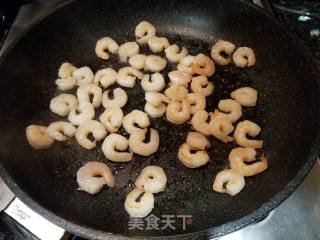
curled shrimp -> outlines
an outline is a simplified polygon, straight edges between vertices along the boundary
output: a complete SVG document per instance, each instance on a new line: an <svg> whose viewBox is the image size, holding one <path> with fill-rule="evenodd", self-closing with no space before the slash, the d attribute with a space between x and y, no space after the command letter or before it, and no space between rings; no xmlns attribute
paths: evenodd
<svg viewBox="0 0 320 240"><path fill-rule="evenodd" d="M204 55L204 54L201 53L195 56L195 63L191 63L191 65L190 66L193 73L209 77L213 75L215 71L215 67L213 62L209 57Z"/></svg>
<svg viewBox="0 0 320 240"><path fill-rule="evenodd" d="M236 47L233 43L232 43L228 41L220 40L213 46L212 47L211 52L211 56L214 61L220 65L226 65L231 62L229 61L231 60L230 58L231 55L234 51ZM228 55L229 57L227 58L221 55L222 52Z"/></svg>
<svg viewBox="0 0 320 240"><path fill-rule="evenodd" d="M68 120L74 125L80 125L85 122L94 118L95 114L95 112L94 108L91 103L87 102L80 102L78 106L75 109L71 110L68 116Z"/></svg>
<svg viewBox="0 0 320 240"><path fill-rule="evenodd" d="M180 53L179 50L179 46L175 44L172 45L165 49L165 52L167 59L171 62L175 63L180 61L180 60L188 55L188 50L184 47L182 47Z"/></svg>
<svg viewBox="0 0 320 240"><path fill-rule="evenodd" d="M148 43L150 50L155 53L158 52L162 52L162 51L170 46L170 44L167 38L163 37L159 37L155 36L149 38Z"/></svg>
<svg viewBox="0 0 320 240"><path fill-rule="evenodd" d="M210 143L207 139L202 133L196 132L189 132L186 139L186 143L190 146L191 149L200 150L204 150L209 147L210 147Z"/></svg>
<svg viewBox="0 0 320 240"><path fill-rule="evenodd" d="M63 121L52 122L48 127L47 130L48 135L55 139L56 140L60 141L64 141L71 137L72 137L75 135L76 129L71 123Z"/></svg>
<svg viewBox="0 0 320 240"><path fill-rule="evenodd" d="M232 122L228 116L220 113L216 111L214 113L210 113L212 118L212 119L209 124L210 131L213 136L222 141L226 143L230 141L233 141L233 138L227 135L229 135L234 129L234 125L233 127Z"/></svg>
<svg viewBox="0 0 320 240"><path fill-rule="evenodd" d="M77 99L74 95L70 94L60 94L52 99L50 102L50 110L55 113L61 116L66 116L70 113L69 112L76 108L78 103Z"/></svg>
<svg viewBox="0 0 320 240"><path fill-rule="evenodd" d="M64 79L66 79L72 77L73 70L74 72L77 68L70 63L68 62L66 62L62 64L59 69L58 74L59 78Z"/></svg>
<svg viewBox="0 0 320 240"><path fill-rule="evenodd" d="M180 60L177 66L177 69L193 75L195 73L192 71L191 64L196 64L195 56L188 55L184 57L180 59Z"/></svg>
<svg viewBox="0 0 320 240"><path fill-rule="evenodd" d="M196 93L188 93L187 96L187 98L191 106L191 114L195 114L196 112L200 110L204 110L206 107L206 100L204 96L200 94Z"/></svg>
<svg viewBox="0 0 320 240"><path fill-rule="evenodd" d="M229 159L230 165L233 170L239 174L243 176L251 176L256 175L266 170L268 166L268 162L266 157L263 153L261 157L260 156L260 161L256 162L256 153L255 149L251 148L245 148L239 147L232 150L229 155ZM253 163L250 162L255 162Z"/></svg>
<svg viewBox="0 0 320 240"><path fill-rule="evenodd" d="M105 88L107 88L115 83L117 79L117 73L114 69L110 68L105 68L97 71L94 77L93 82L94 84L98 85L99 83Z"/></svg>
<svg viewBox="0 0 320 240"><path fill-rule="evenodd" d="M76 131L76 132L75 136L78 143L83 147L87 149L91 149L95 147L96 147L96 141L100 141L101 140L105 137L107 133L103 125L99 122L95 120L88 120L80 125ZM89 134L93 134L92 135L95 140L93 141L89 140L88 137Z"/></svg>
<svg viewBox="0 0 320 240"><path fill-rule="evenodd" d="M94 75L92 71L89 67L85 66L77 69L72 73L72 77L76 79L77 85L77 86L81 86L82 85L91 83L94 77Z"/></svg>
<svg viewBox="0 0 320 240"><path fill-rule="evenodd" d="M184 165L189 168L197 168L202 166L208 163L209 159L209 156L206 151L201 150L194 152L196 153L191 152L191 147L186 143L181 144L178 151L178 158L183 164Z"/></svg>
<svg viewBox="0 0 320 240"><path fill-rule="evenodd" d="M147 114L146 113L139 110L134 110L132 111L124 117L123 122L123 126L127 133L132 134L135 130L148 127L150 125L150 121ZM140 128L136 127L135 124L139 126Z"/></svg>
<svg viewBox="0 0 320 240"><path fill-rule="evenodd" d="M143 188L135 188L128 194L125 200L125 208L127 212L131 217L140 218L146 217L151 212L154 207L154 198L153 193L147 192L145 192ZM142 196L139 201L137 199L141 196L142 194Z"/></svg>
<svg viewBox="0 0 320 240"><path fill-rule="evenodd" d="M100 162L93 161L87 163L80 168L77 172L77 182L79 186L78 190L84 191L92 195L98 193L104 185L106 185L111 188L114 188L115 184L115 181L111 171L109 167L105 164Z"/></svg>
<svg viewBox="0 0 320 240"><path fill-rule="evenodd" d="M176 70L168 73L168 76L171 82L176 85L188 86L188 83L191 81L192 77L191 75L185 72L177 70Z"/></svg>
<svg viewBox="0 0 320 240"><path fill-rule="evenodd" d="M242 115L242 110L241 106L238 102L231 99L227 99L223 100L220 100L218 104L218 108L222 111L227 113L229 114L225 114L229 117L232 122L237 122L235 121L239 120Z"/></svg>
<svg viewBox="0 0 320 240"><path fill-rule="evenodd" d="M184 86L176 85L174 84L165 90L165 94L169 99L174 100L181 100L187 97L188 89Z"/></svg>
<svg viewBox="0 0 320 240"><path fill-rule="evenodd" d="M55 83L60 90L64 91L73 89L76 85L76 79L72 77L67 77L69 78L60 78L55 81Z"/></svg>
<svg viewBox="0 0 320 240"><path fill-rule="evenodd" d="M26 129L26 135L28 142L33 148L38 149L45 149L50 147L54 142L54 138L51 137L47 132L47 127L38 125L29 125Z"/></svg>
<svg viewBox="0 0 320 240"><path fill-rule="evenodd" d="M231 98L232 98L241 104L242 106L249 107L255 106L257 101L257 91L254 89L250 87L243 87L233 91L231 94Z"/></svg>
<svg viewBox="0 0 320 240"><path fill-rule="evenodd" d="M119 58L121 62L127 62L128 58L129 58L134 55L138 53L139 51L139 45L135 42L127 42L123 44L119 47L118 53L119 57Z"/></svg>
<svg viewBox="0 0 320 240"><path fill-rule="evenodd" d="M135 30L135 34L136 40L140 45L147 44L149 39L155 36L156 36L156 28L150 23L146 21L142 21L136 26Z"/></svg>
<svg viewBox="0 0 320 240"><path fill-rule="evenodd" d="M152 118L158 118L162 117L165 113L166 112L166 108L165 104L161 103L160 105L156 107L151 104L147 102L146 101L145 107L144 109L147 114Z"/></svg>
<svg viewBox="0 0 320 240"><path fill-rule="evenodd" d="M161 56L153 55L148 55L145 60L145 70L148 70L152 72L160 72L166 67L166 63L167 63L165 59L160 57Z"/></svg>
<svg viewBox="0 0 320 240"><path fill-rule="evenodd" d="M250 67L255 65L256 60L254 52L251 48L245 47L239 47L233 54L233 61L236 66L241 68Z"/></svg>
<svg viewBox="0 0 320 240"><path fill-rule="evenodd" d="M171 101L168 105L166 111L166 116L169 121L176 124L181 124L189 120L190 118L191 113L191 109L189 101L186 99L179 101Z"/></svg>
<svg viewBox="0 0 320 240"><path fill-rule="evenodd" d="M246 120L245 121L239 122L236 128L234 133L234 137L236 141L240 146L245 147L253 148L257 149L258 148L262 148L263 144L263 140L256 140L248 139L247 136L248 135L252 137L254 137L258 135L260 133L261 129L256 123Z"/></svg>
<svg viewBox="0 0 320 240"><path fill-rule="evenodd" d="M97 41L95 48L96 55L101 58L106 60L110 58L109 54L105 51L107 50L112 53L115 54L117 53L119 49L119 45L113 39L109 37L103 37Z"/></svg>
<svg viewBox="0 0 320 240"><path fill-rule="evenodd" d="M128 150L129 143L128 139L120 135L115 133L112 133L106 137L104 141L102 146L102 150L106 158L111 161L116 162L127 162L131 160L133 156L133 152L129 149Z"/></svg>
<svg viewBox="0 0 320 240"><path fill-rule="evenodd" d="M99 119L102 124L103 124L107 131L113 133L118 131L119 127L121 127L123 119L123 112L120 107L116 106L108 108L100 115Z"/></svg>
<svg viewBox="0 0 320 240"><path fill-rule="evenodd" d="M143 77L144 76L143 73L131 67L124 67L120 69L117 76L117 83L121 86L129 88L133 88L135 86L137 77L140 81Z"/></svg>
<svg viewBox="0 0 320 240"><path fill-rule="evenodd" d="M161 91L165 86L165 81L163 75L159 73L153 73L151 76L151 80L149 74L145 74L142 80L141 81L141 87L142 87L144 91L157 92Z"/></svg>
<svg viewBox="0 0 320 240"><path fill-rule="evenodd" d="M171 100L164 95L160 93L156 92L146 92L145 94L145 98L146 102L150 103L151 105L155 107L159 107L162 103L169 103L170 101Z"/></svg>
<svg viewBox="0 0 320 240"><path fill-rule="evenodd" d="M134 184L138 187L143 187L146 192L154 193L158 193L164 190L166 186L167 180L165 173L162 168L158 166L151 165L146 167L145 167L137 178Z"/></svg>
<svg viewBox="0 0 320 240"><path fill-rule="evenodd" d="M198 76L193 78L192 77L191 86L191 90L195 93L201 94L202 95L206 97L212 94L213 90L214 90L214 86L212 82L209 82L206 76Z"/></svg>
<svg viewBox="0 0 320 240"><path fill-rule="evenodd" d="M133 152L142 156L149 156L156 152L158 150L159 144L159 135L157 130L151 128L150 131L150 139L148 143L144 143L146 133L146 129L135 129L133 133L131 133L129 140L129 146L130 148Z"/></svg>
<svg viewBox="0 0 320 240"><path fill-rule="evenodd" d="M243 176L238 174L234 170L230 169L226 169L218 173L214 179L213 188L214 191L222 193L226 193L232 196L234 196L240 192L244 187L245 185L245 181Z"/></svg>
<svg viewBox="0 0 320 240"><path fill-rule="evenodd" d="M136 54L132 56L129 59L129 64L134 68L138 70L144 69L145 65L146 55L142 54Z"/></svg>
<svg viewBox="0 0 320 240"><path fill-rule="evenodd" d="M128 100L128 97L126 93L123 89L119 88L115 88L114 90L113 88L113 98L112 100L109 96L109 90L105 90L107 91L103 92L102 99L102 104L105 108L116 107L124 107Z"/></svg>
<svg viewBox="0 0 320 240"><path fill-rule="evenodd" d="M100 106L102 99L102 91L100 87L94 84L84 84L79 87L77 91L77 97L79 102L89 102L90 104L90 97L93 96L92 99L92 103L91 103L94 108L96 108Z"/></svg>
<svg viewBox="0 0 320 240"><path fill-rule="evenodd" d="M207 136L210 135L211 135L209 124L207 121L209 117L209 114L204 110L198 110L200 111L195 112L191 120L192 125L195 130Z"/></svg>

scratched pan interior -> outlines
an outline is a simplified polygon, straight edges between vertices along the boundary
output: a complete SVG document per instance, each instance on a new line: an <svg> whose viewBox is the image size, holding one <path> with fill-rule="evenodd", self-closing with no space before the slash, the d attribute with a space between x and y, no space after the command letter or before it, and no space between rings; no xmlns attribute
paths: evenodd
<svg viewBox="0 0 320 240"><path fill-rule="evenodd" d="M125 0L82 0L64 6L36 25L26 34L5 54L0 71L1 80L0 95L1 112L0 119L1 173L7 183L26 203L51 220L64 228L82 235L99 238L111 233L127 236L163 236L197 232L213 228L210 234L215 236L234 230L263 216L278 204L295 189L307 173L318 153L317 143L319 115L319 98L316 74L309 56L297 41L289 36L275 21L258 10L242 2L230 0L223 1L205 0L189 1L167 0L133 1ZM207 110L211 111L216 107L219 99L228 98L231 91L242 86L250 86L258 89L258 105L253 108L244 108L244 114L241 120L248 119L258 123L262 128L261 138L266 142L263 150L268 154L269 169L258 176L246 178L246 185L243 191L235 197L212 192L212 178L228 166L227 155L236 144L225 145L211 138L212 146L209 151L210 164L197 169L187 169L177 159L177 150L191 128L188 123L179 126L168 123L164 118L152 120L150 125L160 132L160 146L158 151L150 157L141 157L136 154L131 162L120 164L112 163L103 156L100 142L96 149L90 151L82 148L72 139L62 143L57 142L47 150L35 151L28 145L25 136L25 127L32 123L46 125L60 118L49 111L49 100L59 94L54 82L57 77L57 70L62 62L69 61L78 67L88 65L95 71L104 67L120 68L124 64L120 64L115 55L108 62L97 58L94 51L95 41L104 36L113 37L118 43L134 40L134 27L142 20L148 20L156 26L159 36L167 36L171 42L188 48L191 55L200 52L209 54L209 47L219 39L226 39L240 46L250 46L256 51L257 63L255 67L242 70L229 66L217 68L217 72L211 79L216 87L213 95L207 99ZM126 196L133 188L133 182L144 167L153 164L163 167L168 178L168 184L164 192L155 195L155 207L152 213L158 217L165 215L192 215L193 222L185 231L181 231L181 224L176 223L176 230L171 229L142 231L138 230L128 231L128 216L123 205ZM99 194L92 196L77 190L76 171L85 163L94 160L102 161L112 168L117 184L114 189L104 188ZM134 109L143 110L145 102L141 88L138 83L134 89L126 89L130 98L124 109L125 114ZM170 64L165 72L174 67Z"/></svg>

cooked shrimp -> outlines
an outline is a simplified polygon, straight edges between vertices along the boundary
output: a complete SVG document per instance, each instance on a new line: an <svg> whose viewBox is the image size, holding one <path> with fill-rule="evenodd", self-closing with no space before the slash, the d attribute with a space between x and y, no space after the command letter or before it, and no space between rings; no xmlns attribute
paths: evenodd
<svg viewBox="0 0 320 240"><path fill-rule="evenodd" d="M48 135L55 139L56 140L60 141L64 141L71 137L72 137L75 135L76 129L71 123L63 121L52 122L48 127L47 130Z"/></svg>
<svg viewBox="0 0 320 240"><path fill-rule="evenodd" d="M91 83L94 77L94 75L92 71L89 67L85 66L77 69L72 73L72 77L76 79L77 83L77 87L78 86Z"/></svg>
<svg viewBox="0 0 320 240"><path fill-rule="evenodd" d="M121 86L129 88L133 88L135 86L137 77L140 81L143 77L144 76L143 73L131 67L124 67L120 69L117 76L117 83Z"/></svg>
<svg viewBox="0 0 320 240"><path fill-rule="evenodd" d="M263 140L256 140L248 139L247 136L248 135L252 137L254 137L258 135L260 133L261 129L256 123L246 120L245 121L239 122L236 128L234 133L234 137L236 141L240 146L244 147L248 147L257 149L258 148L262 148L263 144Z"/></svg>
<svg viewBox="0 0 320 240"><path fill-rule="evenodd" d="M254 66L256 61L255 55L254 51L250 48L246 47L239 47L233 54L233 61L236 66L242 68Z"/></svg>
<svg viewBox="0 0 320 240"><path fill-rule="evenodd" d="M99 119L100 121L104 126L107 130L109 132L113 133L118 131L119 127L121 127L123 119L123 112L120 107L116 106L114 106L106 109L103 114L100 115Z"/></svg>
<svg viewBox="0 0 320 240"><path fill-rule="evenodd" d="M178 158L183 164L184 165L189 168L197 168L204 165L208 163L209 159L209 156L206 151L201 150L197 151L194 153L191 152L191 147L186 143L181 144L178 151Z"/></svg>
<svg viewBox="0 0 320 240"><path fill-rule="evenodd" d="M97 71L94 77L93 82L94 84L98 85L99 83L105 88L107 88L115 83L117 79L117 73L114 69L110 68L105 68Z"/></svg>
<svg viewBox="0 0 320 240"><path fill-rule="evenodd" d="M73 70L74 72L77 68L71 64L67 62L66 62L62 64L59 69L58 74L59 78L64 79L72 77Z"/></svg>
<svg viewBox="0 0 320 240"><path fill-rule="evenodd" d="M163 76L159 73L153 73L151 76L151 82L150 79L150 75L146 73L141 81L141 87L142 87L144 91L157 92L161 91L165 86L165 81Z"/></svg>
<svg viewBox="0 0 320 240"><path fill-rule="evenodd" d="M187 98L191 106L191 114L195 114L197 111L204 110L206 107L206 100L204 96L200 94L196 93L188 93L187 96Z"/></svg>
<svg viewBox="0 0 320 240"><path fill-rule="evenodd" d="M50 102L50 110L55 113L61 116L67 116L71 110L75 109L76 108L78 103L77 99L74 95L68 94L60 94L52 99Z"/></svg>
<svg viewBox="0 0 320 240"><path fill-rule="evenodd" d="M150 166L145 167L137 178L134 184L138 187L143 187L146 192L154 193L158 193L164 190L166 186L167 180L165 173L161 167L157 166L150 165Z"/></svg>
<svg viewBox="0 0 320 240"><path fill-rule="evenodd" d="M142 21L136 26L135 30L135 34L136 40L140 45L147 44L148 40L153 37L156 36L156 28L150 23L146 21Z"/></svg>
<svg viewBox="0 0 320 240"><path fill-rule="evenodd" d="M51 137L47 132L47 127L38 125L29 125L26 129L26 135L28 142L33 148L38 149L45 149L50 147L54 142L54 138Z"/></svg>
<svg viewBox="0 0 320 240"><path fill-rule="evenodd" d="M119 49L119 45L113 39L109 37L103 37L97 41L95 49L96 55L101 58L106 60L110 58L109 54L106 52L107 50L112 53L115 54L117 53Z"/></svg>
<svg viewBox="0 0 320 240"><path fill-rule="evenodd" d="M179 50L179 46L175 44L172 45L165 49L165 53L167 58L170 62L176 63L180 61L180 60L188 55L188 50L184 47L182 47L180 53Z"/></svg>
<svg viewBox="0 0 320 240"><path fill-rule="evenodd" d="M104 185L106 185L112 188L115 186L115 180L110 169L106 164L99 162L92 161L87 163L83 166L77 171L77 181L79 186L78 190L81 190L86 192L90 194L95 194L99 192L103 186Z"/></svg>
<svg viewBox="0 0 320 240"><path fill-rule="evenodd" d="M230 58L231 55L234 51L236 47L233 43L232 43L228 41L220 40L213 46L212 47L211 52L211 56L214 61L220 65L226 65L231 62L229 61L231 60ZM228 55L229 57L227 58L221 55L222 52Z"/></svg>
<svg viewBox="0 0 320 240"><path fill-rule="evenodd" d="M231 98L232 98L241 104L242 106L249 107L255 106L257 101L257 91L254 89L250 87L243 87L233 91L231 94Z"/></svg>
<svg viewBox="0 0 320 240"><path fill-rule="evenodd" d="M194 74L194 73L191 68L191 64L196 64L195 56L188 55L188 56L181 58L178 65L177 64L177 69L181 71L183 71L190 74Z"/></svg>
<svg viewBox="0 0 320 240"><path fill-rule="evenodd" d="M159 144L159 135L157 130L151 128L150 131L150 139L148 143L144 143L146 132L148 131L145 129L135 129L131 134L129 140L129 146L130 148L133 152L142 156L149 156L156 152L158 150Z"/></svg>
<svg viewBox="0 0 320 240"><path fill-rule="evenodd" d="M260 161L256 162L255 163L256 160L255 155L256 157L256 151L252 148L245 148L239 147L232 150L229 155L229 159L230 165L233 170L239 174L243 176L252 176L260 173L267 169L268 165L268 162L264 154L260 157Z"/></svg>
<svg viewBox="0 0 320 240"><path fill-rule="evenodd" d="M207 139L202 133L196 132L189 132L187 136L186 142L190 147L191 149L200 150L204 150L209 147L210 147L210 143Z"/></svg>
<svg viewBox="0 0 320 240"><path fill-rule="evenodd" d="M171 100L164 95L160 93L156 92L146 92L145 95L145 100L153 106L155 107L159 107L162 103L169 103L170 101Z"/></svg>
<svg viewBox="0 0 320 240"><path fill-rule="evenodd" d="M80 102L78 106L75 109L71 110L68 116L68 120L74 125L80 125L85 122L94 118L95 114L95 112L94 108L91 103L87 102Z"/></svg>
<svg viewBox="0 0 320 240"><path fill-rule="evenodd" d="M189 120L190 119L191 109L189 101L186 99L185 99L181 101L171 101L168 105L166 111L166 116L169 121L176 124L181 124Z"/></svg>
<svg viewBox="0 0 320 240"><path fill-rule="evenodd" d="M147 114L152 118L158 118L162 117L165 113L166 112L166 108L165 104L161 103L158 107L155 107L151 104L147 102L146 101L145 107L144 109Z"/></svg>
<svg viewBox="0 0 320 240"><path fill-rule="evenodd" d="M119 88L115 88L113 91L113 98L112 100L109 96L109 90L103 92L102 99L102 104L105 108L116 107L123 107L127 103L128 97L126 93L123 89Z"/></svg>
<svg viewBox="0 0 320 240"><path fill-rule="evenodd" d="M129 58L134 55L138 53L139 51L139 45L135 42L127 42L123 44L119 47L118 53L119 57L119 58L121 62L127 62L128 58Z"/></svg>
<svg viewBox="0 0 320 240"><path fill-rule="evenodd" d="M60 78L55 81L55 83L60 90L64 91L73 89L76 85L76 79L72 77L67 77L69 78Z"/></svg>
<svg viewBox="0 0 320 240"><path fill-rule="evenodd" d="M145 70L148 70L152 72L160 72L166 67L166 63L167 63L165 59L160 57L161 56L152 55L148 55L145 60Z"/></svg>
<svg viewBox="0 0 320 240"><path fill-rule="evenodd" d="M132 134L136 129L140 129L134 125L136 124L142 129L147 127L150 125L150 121L147 114L146 113L139 110L134 110L132 111L124 117L123 122L123 126L127 133Z"/></svg>
<svg viewBox="0 0 320 240"><path fill-rule="evenodd" d="M168 76L171 82L176 85L188 86L188 83L191 81L192 77L191 75L185 72L177 70L176 70L168 73Z"/></svg>
<svg viewBox="0 0 320 240"><path fill-rule="evenodd" d="M242 115L242 110L241 106L238 102L231 99L227 99L223 100L220 100L218 104L218 108L222 111L229 114L226 115L229 117L232 122L237 122L235 121L239 120Z"/></svg>
<svg viewBox="0 0 320 240"><path fill-rule="evenodd" d="M76 131L76 132L75 136L78 143L83 147L87 149L91 149L95 147L96 147L96 141L100 141L101 140L105 137L107 133L103 125L99 122L95 120L88 120L80 125ZM87 136L91 133L93 137L95 140L93 141L89 140Z"/></svg>
<svg viewBox="0 0 320 240"><path fill-rule="evenodd" d="M106 158L111 161L116 162L127 162L131 160L133 156L133 152L129 149L128 150L129 143L128 139L120 135L115 133L111 133L110 135L106 137L104 141L102 146L102 150Z"/></svg>
<svg viewBox="0 0 320 240"><path fill-rule="evenodd" d="M150 50L155 53L158 52L162 52L162 51L170 46L170 44L167 38L163 37L159 37L155 36L150 38L149 37L148 43Z"/></svg>
<svg viewBox="0 0 320 240"><path fill-rule="evenodd" d="M174 100L181 100L187 97L188 90L185 86L181 86L173 84L168 88L165 90L165 94L169 99Z"/></svg>
<svg viewBox="0 0 320 240"><path fill-rule="evenodd" d="M147 216L151 212L154 207L154 198L153 194L149 192L145 192L143 188L135 188L128 194L125 200L125 208L127 212L131 217L138 218L143 218ZM142 196L139 201L137 199L141 196L142 194Z"/></svg>
<svg viewBox="0 0 320 240"><path fill-rule="evenodd" d="M195 130L207 136L210 135L211 135L209 124L207 121L209 117L209 114L204 110L198 110L194 115L191 120L192 125Z"/></svg>
<svg viewBox="0 0 320 240"><path fill-rule="evenodd" d="M144 69L145 65L146 55L142 54L136 54L132 56L129 59L129 64L134 68L138 70Z"/></svg>
<svg viewBox="0 0 320 240"><path fill-rule="evenodd" d="M91 103L94 108L96 108L100 106L102 99L102 91L100 87L94 84L86 84L80 86L77 91L77 97L79 102L89 102L90 104L90 97L93 96L92 99L92 103Z"/></svg>
<svg viewBox="0 0 320 240"><path fill-rule="evenodd" d="M213 190L217 192L224 193L226 193L232 196L234 196L240 192L244 187L245 185L245 181L243 176L237 173L231 169L227 169L222 171L217 174L214 180L213 186Z"/></svg>
<svg viewBox="0 0 320 240"><path fill-rule="evenodd" d="M199 76L192 78L191 85L191 90L195 93L197 93L202 95L206 97L212 94L214 87L213 83L208 81L207 77L203 76Z"/></svg>
<svg viewBox="0 0 320 240"><path fill-rule="evenodd" d="M191 63L190 68L191 66L191 69L194 74L198 74L200 75L209 77L213 75L215 71L215 67L213 62L209 57L204 55L204 54L201 53L195 56L195 63Z"/></svg>
<svg viewBox="0 0 320 240"><path fill-rule="evenodd" d="M234 125L233 127L232 122L228 116L224 114L219 114L216 110L215 113L210 113L211 117L212 117L212 121L210 121L209 126L211 134L218 139L226 143L230 141L233 141L233 138L227 135L229 135L234 129Z"/></svg>

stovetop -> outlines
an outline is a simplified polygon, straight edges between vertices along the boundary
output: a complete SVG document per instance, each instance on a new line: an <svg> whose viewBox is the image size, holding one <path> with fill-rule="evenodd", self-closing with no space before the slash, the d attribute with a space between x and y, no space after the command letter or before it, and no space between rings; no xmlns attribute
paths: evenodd
<svg viewBox="0 0 320 240"><path fill-rule="evenodd" d="M316 240L320 239L320 187L319 179L320 173L320 162L318 160L308 176L298 189L292 195L273 211L264 219L257 223L248 226L240 230L220 238L220 240L252 240L284 240L288 239L293 240L299 240L303 239L310 240ZM273 0L272 2L275 10L284 25L297 34L304 43L311 51L314 57L320 66L320 2L317 0ZM56 1L41 0L46 5L41 5L34 3L28 4L21 7L19 12L13 23L0 51L0 55L12 40L27 27L48 11ZM39 239L6 214L0 213L0 239ZM71 235L65 235L65 239L84 239ZM18 198L14 204L21 207ZM0 181L0 199L3 197L1 191L1 178ZM53 226L53 230L61 231L60 229ZM12 210L8 209L5 211L15 211L12 206ZM1 212L1 200L0 202L0 210Z"/></svg>

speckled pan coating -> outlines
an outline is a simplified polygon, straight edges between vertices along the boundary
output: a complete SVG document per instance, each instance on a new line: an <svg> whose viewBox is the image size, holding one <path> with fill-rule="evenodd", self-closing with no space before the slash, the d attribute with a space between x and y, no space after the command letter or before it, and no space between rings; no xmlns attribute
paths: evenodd
<svg viewBox="0 0 320 240"><path fill-rule="evenodd" d="M319 79L310 55L303 46L272 19L259 10L244 3L232 0L219 1L215 0L160 0L137 1L121 0L81 0L64 6L37 24L6 52L0 68L1 85L0 90L1 121L0 130L0 173L13 191L30 206L52 221L72 232L94 238L129 236L151 237L162 236L167 240L169 235L179 239L200 239L228 233L263 217L289 195L305 177L319 153ZM213 110L217 105L219 99L228 98L231 91L242 86L252 86L258 90L258 107L245 109L242 119L249 119L259 124L263 130L261 136L265 141L264 151L268 154L270 166L266 172L255 177L246 178L246 188L238 195L234 197L212 192L212 178L219 171L227 167L227 157L234 144L225 145L211 138L213 148L209 152L212 161L207 166L197 169L187 169L177 159L177 148L184 140L190 128L189 124L178 126L171 124L164 119L153 120L151 126L159 130L161 141L159 151L151 157L140 157L135 155L133 161L125 164L110 163L104 157L99 143L96 151L89 151L82 148L72 139L66 142L56 143L48 150L36 151L28 145L25 136L25 127L30 123L47 124L60 118L49 111L49 100L59 93L54 83L61 62L69 61L78 67L88 65L95 71L107 66L117 68L123 66L114 55L108 62L97 58L94 51L96 41L103 36L111 36L119 43L134 39L134 28L142 20L148 20L157 27L159 35L167 37L172 42L188 48L191 54L202 52L209 54L210 46L219 39L226 39L233 42L238 46L250 46L256 51L257 63L254 68L240 70L231 66L217 67L217 73L210 79L217 86L214 95L207 100L208 110ZM125 196L133 187L134 180L143 168L153 163L164 168L169 181L165 191L155 196L154 214L159 217L164 214L189 214L193 216L193 224L188 226L186 231L181 231L181 225L175 230L128 231L128 216L123 206ZM90 159L106 162L113 170L117 185L112 191L106 188L94 197L77 190L76 170ZM141 86L127 90L130 99L124 110L125 114L134 109L143 110L145 102ZM169 65L166 73L174 66Z"/></svg>

